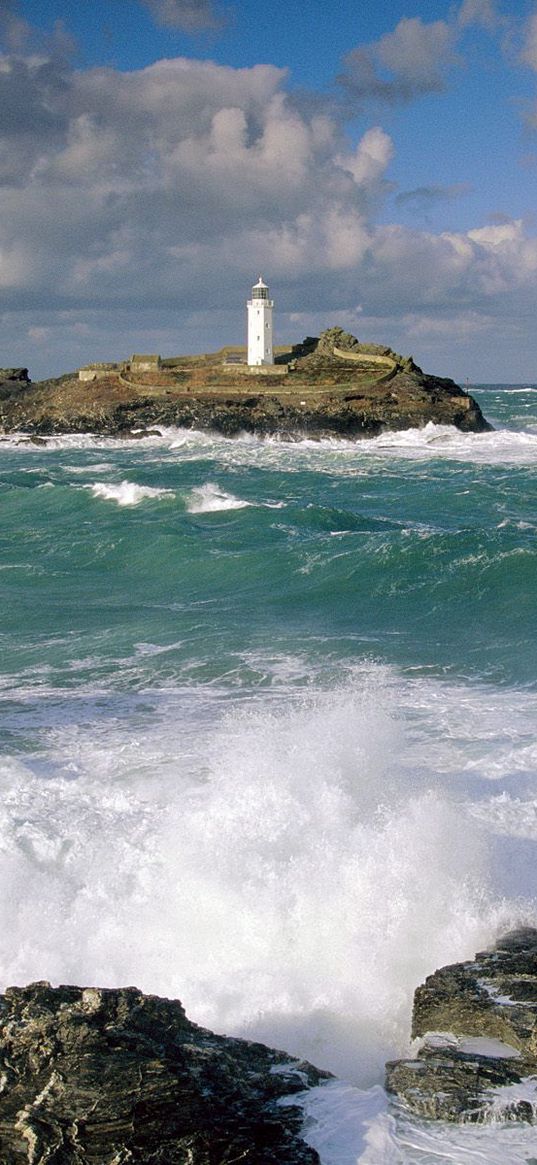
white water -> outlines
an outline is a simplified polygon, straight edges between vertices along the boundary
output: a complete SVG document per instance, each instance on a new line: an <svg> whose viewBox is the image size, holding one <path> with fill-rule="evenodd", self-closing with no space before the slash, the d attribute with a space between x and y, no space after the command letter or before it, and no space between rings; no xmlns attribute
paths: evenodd
<svg viewBox="0 0 537 1165"><path fill-rule="evenodd" d="M535 1080L528 1078L519 1085L490 1091L490 1123L457 1127L440 1122L427 1122L410 1119L402 1112L389 1112L386 1094L378 1086L362 1092L342 1081L335 1081L300 1095L304 1114L304 1140L319 1153L322 1165L534 1165L537 1139L535 1126L505 1122L505 1111L511 1103L524 1100L535 1106L537 1100ZM288 1103L296 1103L297 1097L290 1096Z"/></svg>
<svg viewBox="0 0 537 1165"><path fill-rule="evenodd" d="M511 430L499 427L493 431L479 434L463 433L451 426L428 423L424 428L403 430L356 442L337 439L303 440L293 446L292 469L289 463L289 442L277 439L243 435L233 439L210 433L161 427L161 435L136 441L136 446L153 450L160 449L184 460L195 460L208 457L218 460L224 466L249 464L300 472L307 468L332 472L336 466L342 472L352 472L358 463L397 458L422 461L434 459L490 465L535 465L537 461L537 431L534 423L528 420L528 427ZM125 449L133 444L123 439L86 434L47 437L47 450L54 451L83 449L116 450ZM2 441L3 450L7 452L11 449L20 454L20 433ZM37 455L43 452L42 447L26 444L25 452Z"/></svg>
<svg viewBox="0 0 537 1165"><path fill-rule="evenodd" d="M42 748L26 760L6 764L1 774L0 873L6 892L0 906L0 970L3 984L41 978L82 983L123 984L182 998L192 1018L215 1029L266 1040L366 1087L382 1077L383 1060L406 1051L413 989L435 966L471 955L501 928L533 915L528 905L503 901L502 869L511 869L511 855L497 856L483 801L482 823L475 821L472 780L462 790L455 779L462 772L456 723L442 741L443 765L456 785L434 785L428 750L435 738L438 695L444 700L444 726L461 702L462 689L437 689L423 681L403 684L388 668L356 672L343 687L287 698L285 689L232 705L216 692L187 689L131 696L127 720L122 696L104 717L105 693L81 689L73 709L54 688L16 693L31 722L36 693L40 704L37 724L57 724L41 731ZM477 737L468 741L478 791L497 745ZM514 718L511 730L511 762L515 772L519 747Z"/></svg>
<svg viewBox="0 0 537 1165"><path fill-rule="evenodd" d="M107 501L112 501L123 507L138 505L146 499L160 499L166 497L174 497L174 492L168 489L143 486L125 480L118 484L110 483L96 483L81 487L91 491L94 497Z"/></svg>
<svg viewBox="0 0 537 1165"><path fill-rule="evenodd" d="M216 485L209 482L192 490L186 506L188 513L199 513L214 512L244 508L250 505L249 501L244 501L221 489Z"/></svg>

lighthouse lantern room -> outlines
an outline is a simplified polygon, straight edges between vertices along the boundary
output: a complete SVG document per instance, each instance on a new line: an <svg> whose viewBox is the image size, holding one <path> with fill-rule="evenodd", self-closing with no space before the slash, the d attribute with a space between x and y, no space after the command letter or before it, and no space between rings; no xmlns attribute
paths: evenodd
<svg viewBox="0 0 537 1165"><path fill-rule="evenodd" d="M248 321L248 365L270 365L274 364L273 353L273 323L272 319L273 303L269 297L269 289L260 276L257 284L253 286L251 299L247 301Z"/></svg>

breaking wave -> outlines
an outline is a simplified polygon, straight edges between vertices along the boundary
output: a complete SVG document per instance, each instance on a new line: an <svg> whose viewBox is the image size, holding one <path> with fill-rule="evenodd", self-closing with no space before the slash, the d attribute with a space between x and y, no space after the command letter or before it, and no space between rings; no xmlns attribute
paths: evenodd
<svg viewBox="0 0 537 1165"><path fill-rule="evenodd" d="M201 486L196 487L192 490L187 501L187 511L191 513L204 513L247 508L252 503L240 499L220 488L214 484L209 482Z"/></svg>
<svg viewBox="0 0 537 1165"><path fill-rule="evenodd" d="M168 489L145 486L124 480L118 484L96 483L82 487L91 491L94 497L107 501L113 501L119 506L135 506L148 499L158 499L175 496L173 491Z"/></svg>

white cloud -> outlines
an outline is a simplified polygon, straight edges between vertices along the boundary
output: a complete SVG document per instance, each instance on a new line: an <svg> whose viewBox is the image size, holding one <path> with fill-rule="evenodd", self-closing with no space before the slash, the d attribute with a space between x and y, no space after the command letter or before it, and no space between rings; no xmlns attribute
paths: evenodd
<svg viewBox="0 0 537 1165"><path fill-rule="evenodd" d="M371 44L358 46L345 57L345 71L339 78L349 93L360 99L377 98L391 103L408 102L428 93L439 92L445 88L446 76L457 61L455 53L456 30L443 20L426 24L418 17L402 19L393 31Z"/></svg>
<svg viewBox="0 0 537 1165"><path fill-rule="evenodd" d="M478 25L493 31L503 20L498 11L496 0L463 0L458 16L458 21L462 28L472 25Z"/></svg>
<svg viewBox="0 0 537 1165"><path fill-rule="evenodd" d="M203 30L218 28L222 22L222 18L217 12L211 0L142 0L143 4L147 7L158 24L177 28L188 33L197 33Z"/></svg>
<svg viewBox="0 0 537 1165"><path fill-rule="evenodd" d="M47 341L51 334L51 329L45 326L32 326L28 328L28 334L29 338L39 344Z"/></svg>
<svg viewBox="0 0 537 1165"><path fill-rule="evenodd" d="M275 292L281 319L286 312L343 323L356 314L356 303L362 301L365 317L389 321L411 318L456 319L466 310L478 317L515 319L523 308L536 311L537 243L518 222L503 222L466 232L438 234L377 223L394 148L391 138L378 124L370 127L351 151L335 118L306 103L299 107L285 92L286 71L267 65L238 70L205 61L169 60L126 74L110 69L72 70L59 61L34 58L0 61L0 91L5 115L0 136L0 304L11 313L2 344L8 361L32 365L23 345L45 346L63 352L67 368L94 358L122 355L140 333L146 346L176 351L191 343L205 349L214 339L201 332L211 318L215 343L242 339L244 299L254 276L262 269ZM430 66L418 65L411 33L398 77L421 75L423 86L435 78ZM449 41L435 32L430 43L443 44L446 63ZM364 338L391 340L387 328ZM433 187L421 189L434 199L447 193ZM383 49L388 62L394 42Z"/></svg>
<svg viewBox="0 0 537 1165"><path fill-rule="evenodd" d="M367 187L376 186L383 177L389 163L392 159L394 154L394 147L391 137L379 126L375 126L366 132L356 147L354 154L340 157L336 161L351 173L358 186Z"/></svg>

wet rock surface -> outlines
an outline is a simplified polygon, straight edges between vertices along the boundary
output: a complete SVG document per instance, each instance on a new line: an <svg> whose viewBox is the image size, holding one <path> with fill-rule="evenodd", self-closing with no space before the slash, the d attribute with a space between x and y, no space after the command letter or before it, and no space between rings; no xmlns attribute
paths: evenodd
<svg viewBox="0 0 537 1165"><path fill-rule="evenodd" d="M512 932L500 939L492 949L477 954L474 961L447 966L435 972L415 991L412 1030L413 1037L420 1040L416 1058L388 1063L386 1067L386 1086L416 1114L437 1119L480 1121L492 1115L505 1119L535 1120L537 1116L537 929L523 928Z"/></svg>
<svg viewBox="0 0 537 1165"><path fill-rule="evenodd" d="M319 1083L327 1074L262 1045L213 1034L188 1020L180 1003L143 994L136 989L53 988L47 983L36 983L24 988L9 988L0 999L0 1159L3 1165L181 1165L224 1165L239 1161L259 1165L314 1165L320 1158L301 1138L302 1111L298 1106L278 1106L278 1099Z"/></svg>

